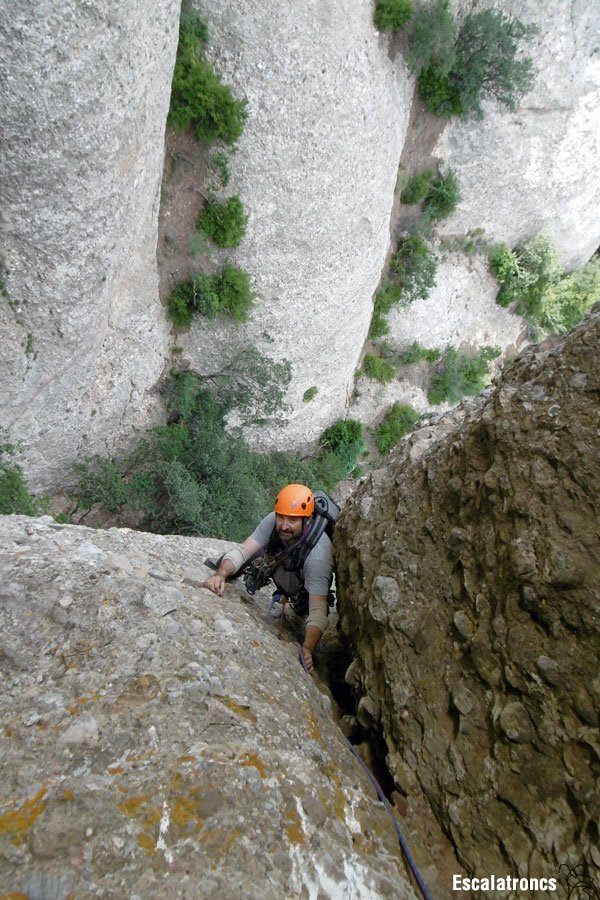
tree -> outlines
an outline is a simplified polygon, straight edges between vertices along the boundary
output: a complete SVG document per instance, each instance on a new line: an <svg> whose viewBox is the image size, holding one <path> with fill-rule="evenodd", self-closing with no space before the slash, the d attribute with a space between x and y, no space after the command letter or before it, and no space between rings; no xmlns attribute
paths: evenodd
<svg viewBox="0 0 600 900"><path fill-rule="evenodd" d="M439 116L456 115L482 117L482 94L487 93L512 110L516 110L519 100L533 87L534 69L531 58L518 58L519 42L529 39L537 30L536 26L528 25L497 10L486 9L467 16L461 26L453 48L454 58L452 63L450 48L444 44L444 54L429 52L425 43L420 58L417 53L418 43L414 45L415 59L429 60L419 75L419 91L428 109Z"/></svg>
<svg viewBox="0 0 600 900"><path fill-rule="evenodd" d="M455 45L458 28L456 22L448 8L448 0L438 0L431 5L422 7L416 14L409 25L408 32L409 44L406 59L409 70L414 74L425 68L431 63L435 63L436 71L442 76L447 75L455 61Z"/></svg>
<svg viewBox="0 0 600 900"><path fill-rule="evenodd" d="M534 80L534 68L531 58L517 58L520 41L528 39L537 31L536 26L523 24L520 20L508 16L499 10L487 9L468 15L459 31L456 47L456 61L449 75L450 83L459 96L463 115L473 114L478 118L482 118L481 96L482 92L489 94L513 111L517 108L519 100L532 88Z"/></svg>

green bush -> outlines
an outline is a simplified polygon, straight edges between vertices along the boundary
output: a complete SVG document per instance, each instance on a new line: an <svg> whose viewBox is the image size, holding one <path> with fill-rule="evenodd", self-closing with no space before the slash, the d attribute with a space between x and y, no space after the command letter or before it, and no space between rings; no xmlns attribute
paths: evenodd
<svg viewBox="0 0 600 900"><path fill-rule="evenodd" d="M499 244L492 247L489 254L490 266L492 273L502 285L506 284L509 280L518 275L517 264L516 257L506 244ZM504 297L503 300L498 299L498 303L503 306L507 306L511 301L505 302Z"/></svg>
<svg viewBox="0 0 600 900"><path fill-rule="evenodd" d="M421 416L411 405L394 403L386 413L382 422L374 433L374 439L379 452L384 454L397 445L405 434L412 429Z"/></svg>
<svg viewBox="0 0 600 900"><path fill-rule="evenodd" d="M464 111L459 92L452 84L449 75L439 71L435 63L431 61L420 73L417 80L419 94L429 112L439 117L446 117L461 116Z"/></svg>
<svg viewBox="0 0 600 900"><path fill-rule="evenodd" d="M200 215L197 222L197 227L209 237L214 243L223 248L231 248L239 245L246 232L247 220L241 199L236 195L223 202L216 200L207 202L205 209Z"/></svg>
<svg viewBox="0 0 600 900"><path fill-rule="evenodd" d="M366 376L383 384L388 383L394 379L396 374L395 370L389 362L374 354L366 354L363 361L363 372Z"/></svg>
<svg viewBox="0 0 600 900"><path fill-rule="evenodd" d="M431 221L439 221L452 213L461 199L458 183L455 173L450 169L443 175L439 175L431 181L424 199L424 208L425 216Z"/></svg>
<svg viewBox="0 0 600 900"><path fill-rule="evenodd" d="M376 0L375 5L374 18L374 22L377 28L381 31L402 29L414 13L414 6L412 0Z"/></svg>
<svg viewBox="0 0 600 900"><path fill-rule="evenodd" d="M320 439L321 445L326 449L326 454L332 454L337 460L339 464L338 470L342 478L354 471L365 448L364 441L364 429L362 423L351 419L342 419L328 427L322 434Z"/></svg>
<svg viewBox="0 0 600 900"><path fill-rule="evenodd" d="M29 490L21 468L13 459L19 450L18 446L11 443L5 430L0 430L0 493L0 514L4 515L13 514L31 516L38 516L47 513L49 502L47 497L38 498L31 494Z"/></svg>
<svg viewBox="0 0 600 900"><path fill-rule="evenodd" d="M600 302L600 259L596 257L579 271L563 277L560 281L549 284L544 293L543 305L540 317L540 325L543 330L552 334L563 334L570 330L583 319L595 303Z"/></svg>
<svg viewBox="0 0 600 900"><path fill-rule="evenodd" d="M303 401L308 402L312 401L318 393L318 387L312 386L305 391L303 395Z"/></svg>
<svg viewBox="0 0 600 900"><path fill-rule="evenodd" d="M198 274L190 281L178 285L171 294L168 301L168 311L173 322L180 327L189 328L195 313L212 319L221 312L230 315L238 324L247 320L250 311L254 304L255 295L251 288L248 274L227 261L219 274L212 275Z"/></svg>
<svg viewBox="0 0 600 900"><path fill-rule="evenodd" d="M190 281L177 285L171 293L167 302L167 307L169 315L175 325L186 329L190 327L192 322L195 307L194 288L193 283Z"/></svg>
<svg viewBox="0 0 600 900"><path fill-rule="evenodd" d="M460 29L456 45L456 61L450 72L451 83L458 93L464 115L472 114L479 119L483 116L481 101L483 92L489 94L512 111L516 109L521 98L531 90L534 80L534 67L531 59L519 55L520 44L529 39L537 30L536 26L528 25L496 9L486 9L467 15Z"/></svg>
<svg viewBox="0 0 600 900"><path fill-rule="evenodd" d="M427 169L419 173L415 173L410 179L401 193L400 198L403 204L412 205L422 202L428 194L431 183L434 177L434 173L432 169Z"/></svg>
<svg viewBox="0 0 600 900"><path fill-rule="evenodd" d="M202 275L195 276L194 283L196 294L196 309L202 316L213 317L219 313L229 314L238 324L247 320L250 311L254 304L255 296L251 288L249 277L246 272L234 266L228 260L224 265L220 273L212 276Z"/></svg>
<svg viewBox="0 0 600 900"><path fill-rule="evenodd" d="M219 179L220 185L223 188L227 187L230 180L230 174L228 156L224 153L220 151L211 155L210 159L210 163L213 169L216 173Z"/></svg>
<svg viewBox="0 0 600 900"><path fill-rule="evenodd" d="M397 249L390 262L390 267L397 286L400 291L400 302L408 304L418 299L425 299L434 285L437 267L437 263L424 238L417 233L400 239Z"/></svg>
<svg viewBox="0 0 600 900"><path fill-rule="evenodd" d="M325 431L323 437L324 454L307 464L296 454L276 453L262 454L249 449L240 434L226 432L224 418L230 406L206 389L198 376L188 372L172 378L165 395L168 399L170 424L149 430L129 459L119 465L98 457L88 459L77 467L80 479L77 495L79 505L87 508L98 503L129 521L134 514L143 529L161 533L199 534L235 541L242 541L253 531L260 518L272 510L274 498L283 484L299 482L333 491L338 481L354 467L363 448L361 423L338 423Z"/></svg>
<svg viewBox="0 0 600 900"><path fill-rule="evenodd" d="M241 134L247 117L246 101L235 99L227 86L222 83L212 67L204 57L204 46L208 38L207 26L196 16L187 16L181 23L178 48L172 84L168 125L176 131L182 131L192 125L198 137L203 140L221 139L225 144L234 144Z"/></svg>
<svg viewBox="0 0 600 900"><path fill-rule="evenodd" d="M599 298L599 261L595 259L578 272L566 275L562 269L557 253L546 237L540 235L511 251L505 244L497 245L490 251L490 269L501 285L495 302L506 307L514 304L516 312L526 317L536 331L554 334L565 333L578 323Z"/></svg>
<svg viewBox="0 0 600 900"><path fill-rule="evenodd" d="M383 314L380 312L374 309L367 338L372 341L376 340L390 333L390 327Z"/></svg>
<svg viewBox="0 0 600 900"><path fill-rule="evenodd" d="M381 287L376 293L374 301L373 313L368 336L370 340L375 340L388 334L390 329L385 317L394 305L398 303L401 299L401 290L400 285L388 282Z"/></svg>
<svg viewBox="0 0 600 900"><path fill-rule="evenodd" d="M87 510L97 503L110 512L115 512L127 502L129 495L127 484L118 464L112 460L98 455L85 458L83 462L75 463L73 467L75 472L79 477L77 492L78 503Z"/></svg>
<svg viewBox="0 0 600 900"><path fill-rule="evenodd" d="M416 74L433 63L436 72L441 76L447 75L455 61L455 52L454 48L458 31L458 27L448 7L448 0L437 0L437 2L422 6L412 19L408 28L408 48L406 56L407 65L412 74Z"/></svg>
<svg viewBox="0 0 600 900"><path fill-rule="evenodd" d="M441 356L441 350L423 348L418 342L413 342L408 348L398 354L396 358L397 364L402 365L412 364L423 361L430 362L436 362Z"/></svg>
<svg viewBox="0 0 600 900"><path fill-rule="evenodd" d="M494 9L485 9L466 16L452 47L449 43L450 33L446 25L440 32L443 52L432 51L423 36L415 44L410 64L414 67L419 61L424 64L418 79L419 92L428 110L439 116L470 115L482 118L482 95L489 94L513 111L522 97L532 89L534 78L534 69L531 59L519 56L520 43L530 38L537 29Z"/></svg>
<svg viewBox="0 0 600 900"><path fill-rule="evenodd" d="M446 401L456 404L462 397L475 395L490 383L489 368L489 362L500 354L500 350L496 348L486 347L475 353L466 353L460 354L453 348L448 348L444 354L430 382L427 395L429 403L436 405Z"/></svg>

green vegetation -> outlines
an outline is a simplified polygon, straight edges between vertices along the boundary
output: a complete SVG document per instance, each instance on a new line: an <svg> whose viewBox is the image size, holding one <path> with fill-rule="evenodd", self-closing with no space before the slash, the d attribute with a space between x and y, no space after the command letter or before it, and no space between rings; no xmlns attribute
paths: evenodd
<svg viewBox="0 0 600 900"><path fill-rule="evenodd" d="M263 454L250 450L239 433L225 431L224 419L236 394L225 389L220 397L206 389L206 382L191 371L172 376L167 392L170 424L150 429L131 457L120 464L98 456L88 458L76 467L80 479L77 494L78 506L85 508L100 504L126 521L136 520L141 528L160 533L201 534L240 542L253 530L260 518L272 510L273 500L281 486L288 482L301 482L333 491L338 481L354 468L363 448L361 424L347 420L338 422L322 434L323 451L315 460L304 462L298 454L273 453ZM273 383L278 376L271 372Z"/></svg>
<svg viewBox="0 0 600 900"><path fill-rule="evenodd" d="M409 69L415 75L432 65L442 78L448 74L455 62L456 57L454 49L458 32L458 26L448 8L448 0L438 0L436 2L422 6L412 19L407 30L409 44L405 59Z"/></svg>
<svg viewBox="0 0 600 900"><path fill-rule="evenodd" d="M318 392L318 387L312 386L305 391L303 395L303 401L308 402L312 401L316 396Z"/></svg>
<svg viewBox="0 0 600 900"><path fill-rule="evenodd" d="M174 131L182 131L192 125L199 139L209 141L218 139L229 145L234 144L241 134L247 117L246 101L234 98L228 86L224 85L204 55L204 48L208 40L208 32L205 24L196 14L184 13L181 22L177 55L173 76L168 124Z"/></svg>
<svg viewBox="0 0 600 900"><path fill-rule="evenodd" d="M390 262L391 276L400 291L399 302L404 303L410 303L418 299L424 299L435 283L435 277L437 266L436 260L422 235L417 233L401 238L398 243L398 247Z"/></svg>
<svg viewBox="0 0 600 900"><path fill-rule="evenodd" d="M219 274L211 275L197 274L191 281L182 283L173 290L168 301L168 310L173 323L180 327L189 328L196 313L213 319L220 312L230 315L238 324L247 320L250 311L254 304L255 295L251 288L248 274L227 261Z"/></svg>
<svg viewBox="0 0 600 900"><path fill-rule="evenodd" d="M384 454L397 445L405 434L411 430L420 418L420 414L409 405L398 403L394 403L387 411L382 422L374 433L374 439L379 452Z"/></svg>
<svg viewBox="0 0 600 900"><path fill-rule="evenodd" d="M460 353L450 346L444 353L431 379L427 395L429 403L436 405L446 401L455 403L465 396L474 396L490 383L489 370L489 362L500 355L500 350L496 348L486 347L475 353Z"/></svg>
<svg viewBox="0 0 600 900"><path fill-rule="evenodd" d="M427 195L435 173L432 169L426 169L421 172L416 173L409 179L400 196L402 203L409 205L420 203L424 200Z"/></svg>
<svg viewBox="0 0 600 900"><path fill-rule="evenodd" d="M204 210L200 215L197 222L197 227L203 232L218 246L222 248L232 248L238 246L246 232L247 218L240 197L236 195L222 202L217 200L208 201Z"/></svg>
<svg viewBox="0 0 600 900"><path fill-rule="evenodd" d="M436 362L441 356L441 350L423 348L418 342L413 342L409 347L399 353L396 358L397 364L402 365L414 364L422 361L431 362Z"/></svg>
<svg viewBox="0 0 600 900"><path fill-rule="evenodd" d="M385 282L375 295L373 312L368 336L370 340L375 340L388 334L390 329L385 317L390 311L392 307L400 301L401 297L401 290L400 286L391 282Z"/></svg>
<svg viewBox="0 0 600 900"><path fill-rule="evenodd" d="M554 334L565 333L578 323L600 298L600 261L597 257L577 272L567 275L561 267L558 255L546 237L540 235L513 250L503 244L494 246L490 252L490 268L500 284L500 290L496 299L498 304L505 307L514 304L517 312L527 318L534 330Z"/></svg>
<svg viewBox="0 0 600 900"><path fill-rule="evenodd" d="M364 356L363 365L363 374L372 379L384 384L394 380L396 373L394 367L388 362L376 354L368 353Z"/></svg>
<svg viewBox="0 0 600 900"><path fill-rule="evenodd" d="M439 175L431 181L424 199L424 214L429 221L436 222L448 216L453 212L461 198L457 179L455 173L450 169L443 175Z"/></svg>
<svg viewBox="0 0 600 900"><path fill-rule="evenodd" d="M7 432L3 430L0 433L0 486L0 514L4 515L13 514L32 516L42 515L48 511L48 498L38 498L32 495L27 486L21 467L12 459L18 452L18 446L10 442Z"/></svg>
<svg viewBox="0 0 600 900"><path fill-rule="evenodd" d="M439 0L434 11L417 15L409 36L409 65L413 68L421 66L418 82L420 94L430 112L440 116L467 115L483 118L482 95L489 94L511 110L516 110L519 101L533 87L534 71L532 60L519 56L519 44L535 34L536 28L498 10L486 9L466 15L455 38L449 21L448 4L443 0ZM433 30L427 34L426 16Z"/></svg>
<svg viewBox="0 0 600 900"><path fill-rule="evenodd" d="M219 181L219 186L223 188L227 187L230 179L229 161L227 156L224 152L220 151L212 154L209 161L212 168L218 177Z"/></svg>
<svg viewBox="0 0 600 900"><path fill-rule="evenodd" d="M414 6L412 0L375 0L374 21L376 27L381 31L402 29L414 13Z"/></svg>
<svg viewBox="0 0 600 900"><path fill-rule="evenodd" d="M360 458L365 451L363 426L360 422L350 419L342 419L330 426L322 433L320 441L326 452L321 461L321 466L325 463L326 468L337 469L336 481L355 471Z"/></svg>

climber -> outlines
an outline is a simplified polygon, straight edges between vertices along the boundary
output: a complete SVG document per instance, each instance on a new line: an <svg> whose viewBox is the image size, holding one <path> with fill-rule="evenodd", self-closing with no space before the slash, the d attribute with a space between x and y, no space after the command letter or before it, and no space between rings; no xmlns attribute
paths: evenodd
<svg viewBox="0 0 600 900"><path fill-rule="evenodd" d="M310 488L299 484L289 484L280 491L276 499L273 512L266 516L251 535L241 544L228 551L220 560L215 574L205 582L205 586L217 595L222 596L228 579L238 573L254 560L266 561L262 569L268 573L257 586L263 586L271 577L282 595L291 600L292 608L299 610L303 596L308 598L308 614L304 640L300 650L307 672L313 672L313 653L327 625L328 601L334 566L331 540L322 527L316 529L315 498Z"/></svg>

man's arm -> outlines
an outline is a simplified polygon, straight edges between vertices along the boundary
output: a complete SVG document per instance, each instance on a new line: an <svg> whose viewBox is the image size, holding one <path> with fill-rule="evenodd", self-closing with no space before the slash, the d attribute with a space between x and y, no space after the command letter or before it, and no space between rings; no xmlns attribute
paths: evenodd
<svg viewBox="0 0 600 900"><path fill-rule="evenodd" d="M314 667L313 664L312 653L320 640L323 632L327 625L328 609L327 596L319 595L309 595L309 615L307 621L305 636L301 649L302 654L307 671L312 672Z"/></svg>
<svg viewBox="0 0 600 900"><path fill-rule="evenodd" d="M224 555L218 568L215 574L208 579L203 585L219 596L223 596L227 579L233 575L249 559L261 550L261 545L250 536L242 543Z"/></svg>

